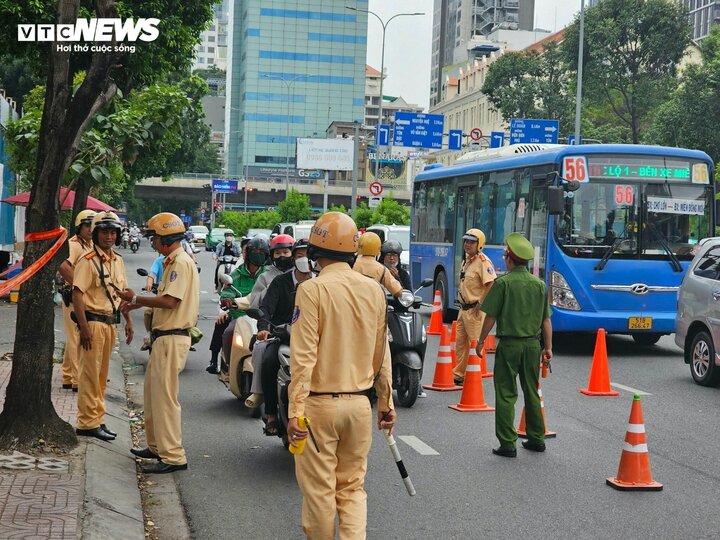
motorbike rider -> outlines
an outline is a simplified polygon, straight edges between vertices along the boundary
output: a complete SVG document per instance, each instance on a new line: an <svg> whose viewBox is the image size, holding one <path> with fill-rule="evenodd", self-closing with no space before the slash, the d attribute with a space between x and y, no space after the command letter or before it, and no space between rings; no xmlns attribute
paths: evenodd
<svg viewBox="0 0 720 540"><path fill-rule="evenodd" d="M360 238L358 246L358 252L360 256L356 259L353 266L353 270L373 279L385 287L393 296L398 297L402 294L403 287L399 281L392 275L384 265L377 261L378 256L380 255L381 241L379 236L372 232L366 232Z"/></svg>
<svg viewBox="0 0 720 540"><path fill-rule="evenodd" d="M136 236L138 238L138 242L139 242L140 236L140 230L137 225L134 222L130 224L129 234L132 236Z"/></svg>
<svg viewBox="0 0 720 540"><path fill-rule="evenodd" d="M404 289L408 290L412 290L411 280L408 272L399 265L401 255L403 250L401 243L395 240L386 240L382 245L380 251L380 263L384 265L393 277L399 281Z"/></svg>
<svg viewBox="0 0 720 540"><path fill-rule="evenodd" d="M244 315L244 311L238 310L233 301L237 294L231 287L224 287L221 292L221 306L228 310L221 313L217 318L210 345L211 359L206 371L214 374L218 374L218 356L221 349L225 352L225 359L229 359L232 336L234 328L234 321L239 317ZM233 280L233 286L244 296L250 294L257 280L266 270L266 265L269 254L269 246L263 237L254 237L248 241L246 247L247 255L242 264L235 269L230 275Z"/></svg>
<svg viewBox="0 0 720 540"><path fill-rule="evenodd" d="M308 243L307 239L299 239L292 248L292 256L294 269L279 276L271 282L260 306L264 316L258 322L257 342L261 342L270 338L270 326L279 326L291 323L295 301L295 292L299 284L313 277L311 266L307 257ZM279 368L278 350L281 343L276 341L269 344L264 350L262 361L262 368L259 370L267 419L264 433L269 436L277 436L279 427L278 416L277 376ZM257 396L254 394L245 401L248 407L256 406Z"/></svg>
<svg viewBox="0 0 720 540"><path fill-rule="evenodd" d="M64 300L62 309L66 343L64 352L62 372L62 388L78 392L78 380L79 336L76 324L71 320L72 306L72 287L75 265L80 257L93 249L91 229L92 221L96 214L93 210L85 209L76 215L75 226L75 235L68 241L69 255L67 259L63 261L58 269L59 274L64 280L65 284L61 290Z"/></svg>
<svg viewBox="0 0 720 540"><path fill-rule="evenodd" d="M293 268L293 260L292 251L295 241L292 236L285 234L275 236L270 242L269 246L271 261L272 265L268 267L264 273L258 278L251 293L251 308L258 308L260 305L269 285L276 277Z"/></svg>
<svg viewBox="0 0 720 540"><path fill-rule="evenodd" d="M215 289L219 289L218 275L219 267L223 264L221 258L228 255L238 258L241 257L242 248L240 244L235 241L235 237L233 231L226 231L224 235L224 242L217 245L215 250L214 257L217 261L214 277Z"/></svg>
<svg viewBox="0 0 720 540"><path fill-rule="evenodd" d="M303 453L295 455L296 476L303 498L301 523L308 538L335 538L336 515L339 519L339 538L365 538L367 522L367 496L364 486L368 455L372 441L371 426L372 409L367 392L374 386L378 396L377 427L392 432L396 417L392 397L391 362L386 323L387 313L385 293L369 279L348 268L358 249L358 230L351 217L339 212L328 212L320 217L312 227L309 243L309 256L321 266L319 277L303 282L297 289L293 315L290 365L292 380L289 386L288 433L290 444L296 448L298 440L307 439L308 430L300 427L299 417L308 417L311 421L319 452L310 443Z"/></svg>

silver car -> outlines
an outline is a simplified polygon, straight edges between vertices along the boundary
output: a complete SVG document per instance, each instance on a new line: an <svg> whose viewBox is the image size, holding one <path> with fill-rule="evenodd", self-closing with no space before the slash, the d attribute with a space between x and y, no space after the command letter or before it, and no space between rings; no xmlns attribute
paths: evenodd
<svg viewBox="0 0 720 540"><path fill-rule="evenodd" d="M679 290L675 330L675 343L684 350L684 362L690 365L691 375L697 384L705 386L720 386L720 306L720 236L702 240L698 245L697 253L690 265Z"/></svg>

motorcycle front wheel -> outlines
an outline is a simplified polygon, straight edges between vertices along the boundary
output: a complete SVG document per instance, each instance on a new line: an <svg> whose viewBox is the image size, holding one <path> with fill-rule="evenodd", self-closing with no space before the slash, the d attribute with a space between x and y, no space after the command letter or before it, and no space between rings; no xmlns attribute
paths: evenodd
<svg viewBox="0 0 720 540"><path fill-rule="evenodd" d="M401 363L396 366L398 372L398 383L396 388L397 398L397 402L404 407L412 407L417 399L420 386L420 375L419 370L411 369Z"/></svg>

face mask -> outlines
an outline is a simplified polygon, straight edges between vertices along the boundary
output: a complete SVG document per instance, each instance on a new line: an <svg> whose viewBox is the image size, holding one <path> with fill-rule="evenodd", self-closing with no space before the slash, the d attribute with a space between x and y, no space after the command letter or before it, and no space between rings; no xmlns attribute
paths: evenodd
<svg viewBox="0 0 720 540"><path fill-rule="evenodd" d="M273 264L279 269L283 271L290 270L293 266L293 258L289 256L281 256L273 259Z"/></svg>
<svg viewBox="0 0 720 540"><path fill-rule="evenodd" d="M257 266L261 266L265 264L266 259L266 255L264 253L254 252L249 254L248 259L250 263Z"/></svg>
<svg viewBox="0 0 720 540"><path fill-rule="evenodd" d="M297 270L302 273L306 274L312 271L309 259L306 257L300 257L302 258L295 259L294 263Z"/></svg>

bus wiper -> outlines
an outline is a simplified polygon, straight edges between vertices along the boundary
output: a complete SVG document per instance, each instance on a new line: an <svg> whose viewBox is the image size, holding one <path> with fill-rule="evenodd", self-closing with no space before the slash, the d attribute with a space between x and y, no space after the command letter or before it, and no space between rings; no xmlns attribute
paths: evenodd
<svg viewBox="0 0 720 540"><path fill-rule="evenodd" d="M682 272L682 267L679 261L671 249L667 241L657 230L654 223L650 223L649 226L650 230L654 235L664 250L668 255L670 259L670 263L674 271L678 272Z"/></svg>
<svg viewBox="0 0 720 540"><path fill-rule="evenodd" d="M624 231L623 235L615 239L611 246L605 252L599 262L593 269L597 271L602 271L606 265L608 261L613 255L615 250L626 237L626 232Z"/></svg>

